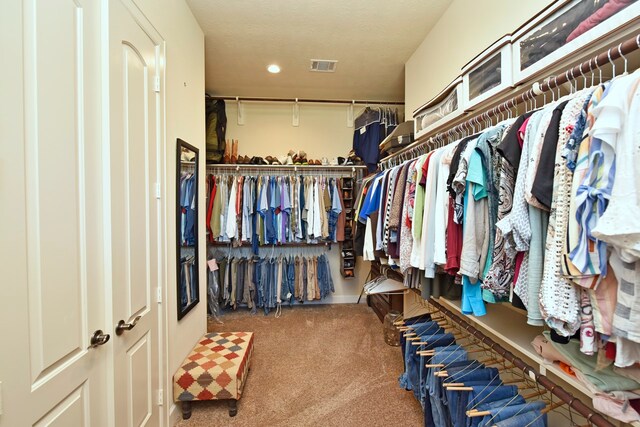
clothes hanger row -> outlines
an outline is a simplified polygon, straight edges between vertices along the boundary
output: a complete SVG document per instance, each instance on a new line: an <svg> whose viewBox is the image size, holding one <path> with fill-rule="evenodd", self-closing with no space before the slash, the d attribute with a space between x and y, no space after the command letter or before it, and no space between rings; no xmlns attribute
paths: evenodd
<svg viewBox="0 0 640 427"><path fill-rule="evenodd" d="M439 364L431 364L425 366L430 368L441 369L433 374L444 379L443 384L448 391L459 391L463 392L472 391L473 388L465 386L464 382L460 382L465 375L469 375L473 372L491 365L498 364L503 366L501 376L509 369L514 369L515 365L506 366L506 359L493 356L478 360L480 363L472 368L470 367L457 372L456 377L456 383L447 381L448 375L445 368L452 363L456 362L459 359L452 353ZM540 390L539 385L526 378L523 373L523 378L517 378L517 381L501 381L502 384L513 383L517 384L518 390L523 391L530 389L536 389L531 393L525 394L527 399L541 396L547 392ZM482 400L476 403L473 408L466 411L467 416L472 417L487 416L492 414L488 411L479 411L475 408L490 396L494 389ZM540 416L565 404L565 402L555 403L552 402L541 411ZM481 344L478 350L467 350L467 354L469 354L480 351L490 350ZM432 356L434 351L418 351L417 353L423 356ZM416 334L410 332L406 332L405 337ZM500 409L493 417L490 422L502 411ZM448 347L454 344L459 344L459 340L449 344ZM512 400L513 401L518 395L522 396L522 393L518 393ZM508 402L503 409L506 408L511 402ZM435 335L432 334L427 340ZM493 384L489 383L487 387Z"/></svg>
<svg viewBox="0 0 640 427"><path fill-rule="evenodd" d="M429 311L421 315L434 321L440 326L447 330L456 332L457 337L464 334L463 338L469 339L470 343L465 345L466 349L474 346L473 350L467 350L467 354L476 353L485 353L485 358L479 360L487 366L498 365L501 376L510 375L509 379L502 383L518 384L518 390L535 390L522 396L527 400L549 394L551 398L545 399L548 403L546 407L542 409L540 416L552 411L568 411L568 415L562 412L562 416L568 419L572 426L579 427L585 423L580 424L574 420L574 415L586 420L586 426L613 427L606 419L585 405L578 399L544 376L540 375L520 359L489 338L480 331L443 306L436 300L424 300L423 306ZM416 329L412 324L405 325L404 319L394 322L398 329L404 333L407 340L418 345L425 345L430 337L418 336ZM446 370L448 364L453 363L446 360L439 364L426 366L439 370L433 374L442 377L447 383L448 374ZM447 388L451 390L470 391L462 380L455 383L449 382ZM475 407L482 402L476 402L473 408L467 408L467 415L478 412ZM422 356L433 356L433 350L418 351ZM472 416L491 415L486 413L478 413ZM554 395L558 397L560 401L553 402ZM455 344L459 344L461 340L456 340Z"/></svg>
<svg viewBox="0 0 640 427"><path fill-rule="evenodd" d="M382 171L394 167L467 136L483 131L496 123L519 116L519 105L524 104L525 112L536 110L539 96L544 97L541 101L542 106L547 105L547 93L551 93L551 101L554 102L561 97L561 87L563 83L569 83L571 93L578 92L578 78L582 76L583 88L593 87L595 83L595 70L598 70L598 84L602 84L604 80L602 73L603 66L611 65L613 79L617 78L615 60L621 57L624 61L624 70L622 75L628 74L628 60L623 51L627 53L640 49L640 33L634 37L618 44L604 52L561 73L548 78L542 83L535 82L529 90L494 107L448 129L437 133L423 142L381 162ZM587 87L587 78L585 74L591 72L591 84ZM598 58L606 57L606 62Z"/></svg>

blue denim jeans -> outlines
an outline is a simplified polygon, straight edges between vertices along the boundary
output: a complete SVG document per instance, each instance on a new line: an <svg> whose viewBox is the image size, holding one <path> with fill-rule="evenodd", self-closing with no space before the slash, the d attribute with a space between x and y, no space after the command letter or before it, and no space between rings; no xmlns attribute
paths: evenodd
<svg viewBox="0 0 640 427"><path fill-rule="evenodd" d="M425 411L424 416L425 422L425 426L434 426L438 427L442 425L450 426L450 418L448 413L446 410L446 397L443 393L440 397L443 403L443 407L445 410L444 419L447 424L440 424L441 419L438 419L438 424L435 424L436 420L433 413L434 410L431 404L431 395L425 402ZM450 373L469 368L470 369L476 366L480 366L479 362L472 360L461 360L463 361L447 362L447 371ZM427 374L429 380L435 381L434 389L436 387L442 391L442 378L434 376L434 372L439 370L439 368L430 368ZM431 407L431 411L427 410Z"/></svg>
<svg viewBox="0 0 640 427"><path fill-rule="evenodd" d="M433 418L432 413L431 403L427 389L427 382L431 368L427 369L425 365L431 362L432 356L422 356L419 360L419 384L416 391L416 387L413 388L414 394L421 404L423 408L424 418L424 423L425 427L437 427L439 426ZM421 349L427 349L448 348L455 349L460 347L455 344L455 338L450 334L445 334L442 328L432 329L428 332L421 335L421 341L428 343L418 347Z"/></svg>
<svg viewBox="0 0 640 427"><path fill-rule="evenodd" d="M450 425L450 421L448 412L442 398L442 391L441 378L433 375L442 368L429 368L427 376L427 387L428 396L426 397L430 402L432 414L434 421L437 426L446 426ZM457 345L449 347L439 348L434 349L436 352L431 360L431 364L442 364L448 367L453 363L463 361L467 361L467 351Z"/></svg>
<svg viewBox="0 0 640 427"><path fill-rule="evenodd" d="M412 345L412 341L405 340L404 350L405 372L400 376L399 381L400 386L406 390L413 390L414 384L411 379L418 377L419 375L412 374L416 372L417 366L415 361L415 357L418 346ZM431 333L444 332L435 322L424 322L424 323L413 324L413 330L416 334L420 335L427 332Z"/></svg>
<svg viewBox="0 0 640 427"><path fill-rule="evenodd" d="M491 426L501 421L503 421L531 411L540 411L547 405L542 401L535 401L528 403L510 404L507 406L498 407L490 410L491 414L482 418L482 419L478 426Z"/></svg>
<svg viewBox="0 0 640 427"><path fill-rule="evenodd" d="M467 427L467 422L466 411L471 409L481 402L486 402L504 399L508 397L512 397L518 394L517 386L506 386L502 385L498 377L488 381L469 381L465 382L465 386L470 386L473 391L447 391L447 394L452 422L454 427Z"/></svg>
<svg viewBox="0 0 640 427"><path fill-rule="evenodd" d="M420 335L420 340L428 344L417 346L412 346L415 348L414 353L417 357L417 369L409 372L411 383L412 381L414 395L419 402L424 406L427 394L425 393L426 375L426 369L425 364L430 362L431 357L420 356L416 354L416 350L428 350L451 345L455 343L455 338L452 334L446 333L440 333L436 334L432 333L425 333L424 335Z"/></svg>
<svg viewBox="0 0 640 427"><path fill-rule="evenodd" d="M547 427L547 414L541 414L540 410L535 410L524 413L518 415L504 420L497 423L496 422L496 426L501 427Z"/></svg>
<svg viewBox="0 0 640 427"><path fill-rule="evenodd" d="M458 427L464 427L466 424L466 410L472 392L468 391L456 391L449 389L445 389L444 393L445 393L447 401L447 408L449 413L449 417L451 421L451 425ZM469 381L465 382L465 386L468 387L478 386L482 389L486 387L497 386L501 385L501 381L498 379L488 381L484 380L476 381ZM461 414L459 411L460 407L462 409Z"/></svg>

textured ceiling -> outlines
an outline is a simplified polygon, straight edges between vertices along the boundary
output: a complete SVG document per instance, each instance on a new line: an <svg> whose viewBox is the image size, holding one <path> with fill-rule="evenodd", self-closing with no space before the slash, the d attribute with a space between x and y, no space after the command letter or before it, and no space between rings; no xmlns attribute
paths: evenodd
<svg viewBox="0 0 640 427"><path fill-rule="evenodd" d="M404 100L404 64L453 0L252 0L187 0L205 34L206 88L209 94L230 96L384 100ZM314 73L309 71L309 59L339 60L336 73ZM267 73L266 66L276 62L283 70L277 75Z"/></svg>

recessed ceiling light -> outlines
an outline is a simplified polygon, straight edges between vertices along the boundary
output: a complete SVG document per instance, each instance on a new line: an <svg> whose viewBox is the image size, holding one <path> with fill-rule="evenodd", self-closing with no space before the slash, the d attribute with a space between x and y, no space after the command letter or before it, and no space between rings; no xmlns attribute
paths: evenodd
<svg viewBox="0 0 640 427"><path fill-rule="evenodd" d="M281 70L279 66L275 64L272 64L267 67L268 72L275 74L280 72Z"/></svg>

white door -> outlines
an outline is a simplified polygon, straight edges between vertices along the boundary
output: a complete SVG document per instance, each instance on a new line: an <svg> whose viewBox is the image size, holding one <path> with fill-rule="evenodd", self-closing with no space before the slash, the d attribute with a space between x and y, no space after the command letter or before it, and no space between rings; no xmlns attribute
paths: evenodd
<svg viewBox="0 0 640 427"><path fill-rule="evenodd" d="M142 17L133 15L137 10L127 2L109 1L110 138L111 256L111 281L113 285L113 304L112 311L114 326L122 322L126 329L121 329L121 334L113 336L115 395L115 426L159 426L160 413L158 405L159 376L158 289L160 285L160 231L158 227L160 207L156 194L156 183L161 183L159 173L160 115L160 95L154 90L161 50L141 26Z"/></svg>
<svg viewBox="0 0 640 427"><path fill-rule="evenodd" d="M93 0L3 0L0 15L0 49L3 65L0 74L0 284L0 427L40 426L106 426L109 422L106 368L107 354L114 337L104 345L89 349L91 334L100 329L109 334L113 328L107 323L104 302L108 298L104 278L104 257L101 123L100 28L99 4Z"/></svg>

